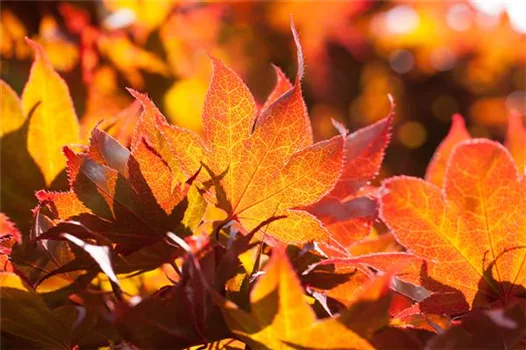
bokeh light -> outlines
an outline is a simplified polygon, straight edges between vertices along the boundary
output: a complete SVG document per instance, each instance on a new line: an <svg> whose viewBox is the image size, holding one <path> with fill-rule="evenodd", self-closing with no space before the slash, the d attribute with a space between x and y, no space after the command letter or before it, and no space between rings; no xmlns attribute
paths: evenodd
<svg viewBox="0 0 526 350"><path fill-rule="evenodd" d="M350 132L385 117L391 108L388 93L394 97L396 104L395 126L383 173L422 175L433 151L447 132L453 113L461 113L475 136L503 137L509 112L526 113L526 49L526 1L452 1L296 1L234 2L107 0L109 1L4 2L0 11L1 39L1 77L20 93L29 72L31 52L23 40L26 35L44 46L54 66L69 83L84 132L102 119L118 123L131 123L137 116L137 109L125 86L145 91L172 123L200 132L202 107L211 73L208 55L220 58L241 75L261 104L276 82L271 63L280 66L288 78L293 78L296 71L296 58L289 26L291 15L299 31L306 61L306 73L302 86L317 141L336 134L331 119L342 122Z"/></svg>

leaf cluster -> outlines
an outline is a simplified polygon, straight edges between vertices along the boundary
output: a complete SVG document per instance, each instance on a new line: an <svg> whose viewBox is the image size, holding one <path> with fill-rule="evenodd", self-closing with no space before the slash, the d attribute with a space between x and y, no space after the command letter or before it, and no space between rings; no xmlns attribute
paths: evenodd
<svg viewBox="0 0 526 350"><path fill-rule="evenodd" d="M180 349L415 349L519 348L525 345L526 251L526 131L519 116L512 115L505 145L486 139L471 139L460 116L454 116L452 128L429 165L425 180L403 176L386 179L378 187L370 184L379 171L389 139L395 109L383 120L351 134L336 122L339 135L325 141L313 142L310 122L302 95L303 55L295 27L291 27L298 51L298 73L292 84L276 66L277 85L264 103L258 104L239 76L219 60L211 57L213 73L204 107L202 136L170 124L145 93L129 90L143 110L127 145L95 126L86 145L81 144L77 118L66 84L54 70L40 44L26 40L35 52L35 60L21 99L5 82L1 82L2 204L0 219L1 342L7 348L85 349L98 347Z"/></svg>

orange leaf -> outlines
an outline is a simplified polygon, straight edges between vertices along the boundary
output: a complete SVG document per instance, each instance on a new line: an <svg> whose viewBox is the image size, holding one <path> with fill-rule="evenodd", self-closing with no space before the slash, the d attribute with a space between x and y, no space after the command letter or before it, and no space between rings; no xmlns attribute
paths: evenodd
<svg viewBox="0 0 526 350"><path fill-rule="evenodd" d="M455 146L465 140L472 139L466 128L464 120L460 114L454 114L451 127L448 134L438 147L426 171L426 180L439 186L443 185L444 178L447 162ZM521 172L526 164L526 129L522 121L522 117L516 113L510 113L508 120L508 126L505 145L513 157Z"/></svg>
<svg viewBox="0 0 526 350"><path fill-rule="evenodd" d="M203 157L203 146L200 137L192 131L167 124L166 119L150 99L145 95L131 89L127 90L143 105L143 112L138 122L132 138L132 150L141 140L145 136L155 150L167 161L168 161L178 180L186 179L195 174L200 167L200 163Z"/></svg>
<svg viewBox="0 0 526 350"><path fill-rule="evenodd" d="M333 190L321 200L308 208L309 212L315 215L326 225L335 244L339 245L344 248L368 235L376 216L376 201L358 193L377 175L381 166L386 148L390 139L390 131L394 113L394 103L389 116L368 127L359 130L345 137L343 172Z"/></svg>
<svg viewBox="0 0 526 350"><path fill-rule="evenodd" d="M14 271L8 256L11 254L12 248L15 243L22 243L22 236L20 232L15 225L11 221L4 213L0 213L0 272L9 271Z"/></svg>
<svg viewBox="0 0 526 350"><path fill-rule="evenodd" d="M298 43L299 67L295 85L267 108L256 121L257 110L253 97L240 78L218 60L212 58L214 70L210 87L205 103L203 119L204 140L207 151L204 162L208 168L220 208L228 212L230 218L237 218L249 232L270 217L284 215L289 217L267 226L261 231L284 242L301 242L324 239L328 235L313 216L305 212L290 209L309 205L317 201L332 189L339 176L343 154L343 138L338 137L309 146L312 136L299 83L303 70L301 50ZM296 40L298 35L293 30Z"/></svg>
<svg viewBox="0 0 526 350"><path fill-rule="evenodd" d="M29 124L27 147L30 154L42 171L47 186L49 186L55 178L65 167L65 162L61 150L63 145L79 142L79 126L67 85L53 68L40 45L26 38L26 42L35 50L35 58L28 81L24 89L22 96L23 111L26 116L34 109Z"/></svg>
<svg viewBox="0 0 526 350"><path fill-rule="evenodd" d="M16 227L5 214L1 213L0 214L0 240L2 240L6 237L8 237L19 243L21 243L22 238L21 234L17 228Z"/></svg>
<svg viewBox="0 0 526 350"><path fill-rule="evenodd" d="M387 117L367 127L360 129L346 137L345 142L345 161L341 177L329 196L333 196L342 200L351 195L356 195L359 189L368 184L379 172L384 156L385 150L390 141L391 133L391 128L394 116L394 104L391 111Z"/></svg>
<svg viewBox="0 0 526 350"><path fill-rule="evenodd" d="M261 108L261 111L263 111L268 108L268 107L285 93L293 88L293 86L289 80L286 76L278 66L272 65L276 74L276 84L264 104Z"/></svg>
<svg viewBox="0 0 526 350"><path fill-rule="evenodd" d="M498 143L480 139L464 141L454 148L445 172L445 181L443 189L417 178L397 177L384 181L383 188L385 193L381 199L380 214L399 242L415 254L427 261L420 275L420 283L435 294L427 300L429 308L450 313L464 311L470 307L484 307L497 300L505 305L523 291L526 281L525 246L526 217L522 214L526 209L526 188L508 151Z"/></svg>
<svg viewBox="0 0 526 350"><path fill-rule="evenodd" d="M68 148L63 149L68 161L68 174L71 188L70 192L58 193L41 191L37 195L42 204L49 206L58 220L76 219L92 231L105 236L117 244L117 251L129 252L162 239L166 232L175 230L181 223L188 204L185 200L188 189L188 184L174 186L172 170L166 161L148 142L144 137L134 146L131 153L107 134L96 129L92 133L90 148L86 153L76 154Z"/></svg>

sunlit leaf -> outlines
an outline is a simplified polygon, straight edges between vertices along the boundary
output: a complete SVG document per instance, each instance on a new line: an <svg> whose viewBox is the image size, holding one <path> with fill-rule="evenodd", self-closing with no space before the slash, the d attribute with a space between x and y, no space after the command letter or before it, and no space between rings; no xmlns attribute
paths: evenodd
<svg viewBox="0 0 526 350"><path fill-rule="evenodd" d="M467 140L454 147L445 172L445 181L443 189L419 179L407 177L392 178L384 183L384 194L381 200L381 216L400 243L416 255L427 260L420 274L420 283L434 294L426 301L429 309L450 313L465 311L472 307L483 307L495 302L507 305L524 292L526 281L525 251L526 243L523 233L526 228L526 219L520 214L526 207L524 183L508 151L500 144L487 140Z"/></svg>
<svg viewBox="0 0 526 350"><path fill-rule="evenodd" d="M15 91L6 83L2 80L0 80L0 93L1 109L2 121L0 125L0 137L8 133L16 130L21 127L24 122L26 118L24 116L22 112L22 106L19 98Z"/></svg>
<svg viewBox="0 0 526 350"><path fill-rule="evenodd" d="M47 58L42 47L28 38L27 42L35 52L35 60L31 70L31 74L22 94L22 103L23 111L26 116L35 108L29 124L27 147L30 154L42 171L45 179L46 185L50 185L55 178L65 168L65 160L61 150L63 145L79 142L79 125L67 85L54 70Z"/></svg>
<svg viewBox="0 0 526 350"><path fill-rule="evenodd" d="M218 206L227 212L231 218L237 218L249 232L260 223L273 216L286 215L279 225L274 223L262 229L264 233L284 242L301 242L327 239L327 233L313 216L306 212L292 209L314 203L332 189L339 176L343 154L343 141L341 136L311 145L312 136L310 124L301 94L300 81L303 71L302 49L297 41L299 69L294 87L278 99L257 118L257 108L251 93L236 74L216 59L212 59L214 71L209 91L205 103L203 118L204 139L207 152L204 162L212 179Z"/></svg>
<svg viewBox="0 0 526 350"><path fill-rule="evenodd" d="M249 312L243 310L231 302L226 302L222 308L227 322L232 332L253 347L275 349L302 348L331 349L351 348L358 349L372 349L371 345L363 336L369 333L368 329L379 327L378 320L372 321L367 325L363 323L359 326L355 322L360 303L366 308L367 300L374 301L379 305L389 306L379 301L386 292L388 279L381 279L370 284L356 300L355 304L336 318L318 319L307 301L299 281L285 255L278 251L274 251L263 276L259 279L250 295L251 306ZM378 315L382 318L380 309Z"/></svg>

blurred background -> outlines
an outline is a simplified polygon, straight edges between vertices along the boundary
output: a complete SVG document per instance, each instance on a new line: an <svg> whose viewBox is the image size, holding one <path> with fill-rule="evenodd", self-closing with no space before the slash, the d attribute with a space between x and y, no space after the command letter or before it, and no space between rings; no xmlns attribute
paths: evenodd
<svg viewBox="0 0 526 350"><path fill-rule="evenodd" d="M499 1L275 1L229 2L112 0L108 1L2 1L0 29L1 77L20 94L28 76L33 54L23 40L26 35L43 45L53 65L67 81L85 135L101 118L116 124L123 140L140 111L124 88L130 87L147 92L165 115L175 124L200 131L202 107L210 76L208 53L223 60L241 75L259 102L263 102L276 81L271 63L279 65L290 79L294 78L297 66L289 19L291 13L299 31L306 59L306 75L302 84L317 140L324 139L336 134L330 118L340 120L352 131L370 124L386 116L390 107L387 93L393 94L396 102L395 125L382 176L405 174L422 176L435 148L447 133L453 113L459 112L466 118L468 127L473 136L503 139L508 113L513 110L526 115L526 0Z"/></svg>

